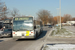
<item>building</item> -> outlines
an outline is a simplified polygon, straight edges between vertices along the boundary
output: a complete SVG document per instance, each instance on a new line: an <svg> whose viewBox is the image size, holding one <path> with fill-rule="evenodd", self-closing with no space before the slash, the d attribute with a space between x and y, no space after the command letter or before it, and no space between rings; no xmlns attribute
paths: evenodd
<svg viewBox="0 0 75 50"><path fill-rule="evenodd" d="M7 29L10 28L12 28L12 19L7 19L3 20L0 20L0 29L3 28L4 25L6 29L7 27Z"/></svg>
<svg viewBox="0 0 75 50"><path fill-rule="evenodd" d="M72 25L75 24L75 21L68 21L65 23L68 23Z"/></svg>
<svg viewBox="0 0 75 50"><path fill-rule="evenodd" d="M5 26L5 28L12 28L12 19L6 19L4 20L3 21L3 26Z"/></svg>

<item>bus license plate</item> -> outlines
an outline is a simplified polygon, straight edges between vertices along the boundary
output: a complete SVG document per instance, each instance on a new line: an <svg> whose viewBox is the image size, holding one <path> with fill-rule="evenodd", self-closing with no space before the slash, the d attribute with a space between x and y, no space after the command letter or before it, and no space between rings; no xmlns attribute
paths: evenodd
<svg viewBox="0 0 75 50"><path fill-rule="evenodd" d="M23 35L21 38L25 38Z"/></svg>

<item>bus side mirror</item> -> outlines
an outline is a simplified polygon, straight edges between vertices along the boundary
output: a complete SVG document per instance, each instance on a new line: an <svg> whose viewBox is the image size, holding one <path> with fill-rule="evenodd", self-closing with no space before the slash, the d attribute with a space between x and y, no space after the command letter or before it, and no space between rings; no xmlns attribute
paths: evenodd
<svg viewBox="0 0 75 50"><path fill-rule="evenodd" d="M36 26L34 26L34 29L36 29Z"/></svg>

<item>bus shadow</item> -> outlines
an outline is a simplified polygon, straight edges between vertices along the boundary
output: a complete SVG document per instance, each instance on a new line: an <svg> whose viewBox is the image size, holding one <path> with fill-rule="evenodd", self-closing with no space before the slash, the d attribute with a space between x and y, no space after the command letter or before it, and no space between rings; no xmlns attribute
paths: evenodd
<svg viewBox="0 0 75 50"><path fill-rule="evenodd" d="M15 40L18 41L34 41L36 39L17 39L19 40Z"/></svg>
<svg viewBox="0 0 75 50"><path fill-rule="evenodd" d="M37 38L36 40L40 39L44 37L46 35L47 31L43 31Z"/></svg>

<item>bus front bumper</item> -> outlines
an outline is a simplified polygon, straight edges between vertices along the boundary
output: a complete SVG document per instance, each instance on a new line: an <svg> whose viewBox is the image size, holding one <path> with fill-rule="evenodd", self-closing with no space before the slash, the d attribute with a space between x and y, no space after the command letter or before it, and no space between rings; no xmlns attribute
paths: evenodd
<svg viewBox="0 0 75 50"><path fill-rule="evenodd" d="M34 39L36 37L34 36L13 36L13 39Z"/></svg>

